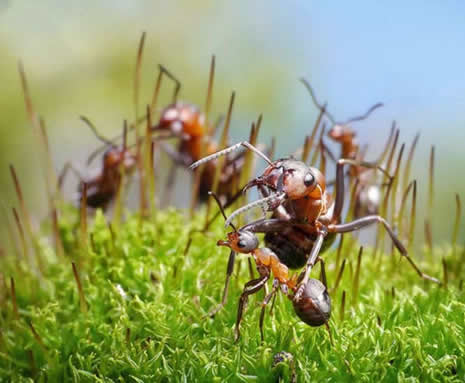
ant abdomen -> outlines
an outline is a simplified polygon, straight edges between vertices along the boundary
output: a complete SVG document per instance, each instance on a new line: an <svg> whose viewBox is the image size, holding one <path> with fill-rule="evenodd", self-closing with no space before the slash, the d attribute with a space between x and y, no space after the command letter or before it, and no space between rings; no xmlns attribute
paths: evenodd
<svg viewBox="0 0 465 383"><path fill-rule="evenodd" d="M307 324L313 327L317 327L322 325L329 321L331 310L331 300L325 285L318 280L314 279L309 279L307 283L303 287L303 291L298 300L293 299L294 310L300 319Z"/></svg>

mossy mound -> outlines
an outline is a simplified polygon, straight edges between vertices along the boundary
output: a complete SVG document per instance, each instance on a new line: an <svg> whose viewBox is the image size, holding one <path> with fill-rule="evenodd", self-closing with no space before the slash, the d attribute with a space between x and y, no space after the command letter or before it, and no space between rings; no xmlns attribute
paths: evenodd
<svg viewBox="0 0 465 383"><path fill-rule="evenodd" d="M244 256L237 264L226 307L213 320L205 317L210 308L219 301L223 288L228 251L216 246L216 240L226 236L220 222L206 235L196 235L188 255L184 255L189 230L202 222L200 216L187 224L181 212L172 210L158 213L155 219L142 222L136 215L112 232L99 212L90 228L88 249L83 249L71 225L61 227L67 255L58 258L44 240L40 249L44 264L41 273L31 270L26 261L17 261L13 256L0 259L3 280L0 298L0 381L19 381L145 382L154 381L271 381L292 379L294 369L297 381L445 381L456 382L465 381L465 297L458 284L463 276L460 256L453 256L451 251L437 251L436 257L427 254L421 266L434 276L443 276L441 255L448 261L448 287L439 287L419 279L407 262L399 261L399 257L373 257L371 250L366 250L362 258L359 293L355 299L353 284L357 261L358 246L344 248L342 254L347 261L341 284L332 294L333 312L330 322L333 345L325 328L312 328L299 321L289 301L282 294L278 296L272 315L265 318L265 341L261 344L258 323L262 292L251 298L242 323L242 337L235 344L233 334L239 294L249 275ZM324 253L330 288L336 279L335 250ZM75 262L85 297L85 303L81 303L71 261ZM273 368L273 357L282 350L291 354L293 361L285 360ZM10 278L14 278L18 312L14 311ZM341 321L341 297L344 290L346 294L345 316Z"/></svg>

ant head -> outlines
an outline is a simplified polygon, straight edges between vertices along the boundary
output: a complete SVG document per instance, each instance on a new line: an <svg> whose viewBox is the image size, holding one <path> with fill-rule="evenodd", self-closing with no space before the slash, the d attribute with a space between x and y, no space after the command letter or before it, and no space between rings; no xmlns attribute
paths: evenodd
<svg viewBox="0 0 465 383"><path fill-rule="evenodd" d="M234 231L227 234L228 239L225 241L220 239L217 243L218 246L224 246L228 247L232 250L239 253L249 253L258 248L259 244L258 239L255 234L249 231L237 231L236 227L232 223L228 223ZM220 209L221 213L227 222L227 218L218 196L214 192L209 192L209 195L213 197L217 203Z"/></svg>
<svg viewBox="0 0 465 383"><path fill-rule="evenodd" d="M121 163L122 157L122 152L116 147L110 147L104 154L103 159L104 167L112 167L117 166Z"/></svg>
<svg viewBox="0 0 465 383"><path fill-rule="evenodd" d="M204 131L205 117L195 105L179 102L170 105L163 110L157 129L164 130L164 129L169 130L174 134L178 136L188 135L191 136L199 136L203 135Z"/></svg>
<svg viewBox="0 0 465 383"><path fill-rule="evenodd" d="M309 279L307 283L304 286L303 292L298 301L293 299L294 310L300 319L307 324L313 327L321 326L329 320L331 312L331 300L326 288L319 280L313 279Z"/></svg>
<svg viewBox="0 0 465 383"><path fill-rule="evenodd" d="M329 129L328 136L333 140L339 142L346 140L350 140L355 136L355 132L354 131L349 125L345 124L334 124L330 130Z"/></svg>
<svg viewBox="0 0 465 383"><path fill-rule="evenodd" d="M311 167L300 161L292 159L285 159L287 160L278 161L267 177L271 177L275 187L278 192L281 190L285 193L286 197L291 200L304 198L319 199L321 198L325 190L325 177L318 169Z"/></svg>
<svg viewBox="0 0 465 383"><path fill-rule="evenodd" d="M250 253L254 250L258 248L259 243L257 238L254 233L247 231L239 232L235 231L227 234L228 237L228 241L219 240L217 243L218 246L225 246L236 252L245 254Z"/></svg>
<svg viewBox="0 0 465 383"><path fill-rule="evenodd" d="M114 168L120 166L120 164L124 164L123 165L126 170L133 168L136 164L136 157L128 150L123 150L113 146L107 150L104 154L103 159L103 166L106 168Z"/></svg>
<svg viewBox="0 0 465 383"><path fill-rule="evenodd" d="M174 134L177 131L181 132L183 127L181 123L179 113L180 105L179 101L166 107L161 113L160 120L157 126L157 129L164 130L164 129L168 130L173 130Z"/></svg>

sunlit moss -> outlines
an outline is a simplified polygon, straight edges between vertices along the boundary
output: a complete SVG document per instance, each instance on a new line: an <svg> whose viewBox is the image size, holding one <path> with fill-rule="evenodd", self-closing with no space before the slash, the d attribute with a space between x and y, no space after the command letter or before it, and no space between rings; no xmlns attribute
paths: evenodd
<svg viewBox="0 0 465 383"><path fill-rule="evenodd" d="M204 317L221 296L228 251L215 246L216 240L226 235L220 223L207 235L196 235L188 256L183 256L189 229L202 221L201 217L188 224L181 211L159 212L153 220L142 222L134 215L112 237L104 216L98 213L90 229L91 245L87 251L82 250L73 233L73 225L62 220L62 233L66 240L66 258L56 258L50 248L44 247L48 262L42 276L32 271L25 262L9 257L0 259L4 288L1 296L0 379L17 381L32 378L42 381L198 381L268 381L282 375L288 378L293 374L287 361L272 369L273 356L282 350L292 354L299 381L463 381L465 377L465 297L458 287L463 274L458 258L448 255L449 289L422 282L405 261L373 258L370 249L363 254L358 305L351 308L351 276L356 265L357 248L350 254L342 253L349 261L338 291L332 293L333 313L330 323L334 345L324 328L311 328L298 320L285 296L279 296L272 316L267 315L265 322L265 342L261 345L258 326L260 294L251 299L242 326L242 337L237 344L232 340L239 293L248 276L243 257L239 274L233 280L227 305L213 320ZM81 312L78 293L71 266L72 261L76 262L88 307L88 312ZM442 277L442 266L436 259L426 258L422 265L431 274ZM335 279L335 254L325 253L330 287ZM14 318L10 289L10 277L14 277L20 320ZM340 321L341 293L347 291L345 321ZM31 323L39 338L33 335Z"/></svg>

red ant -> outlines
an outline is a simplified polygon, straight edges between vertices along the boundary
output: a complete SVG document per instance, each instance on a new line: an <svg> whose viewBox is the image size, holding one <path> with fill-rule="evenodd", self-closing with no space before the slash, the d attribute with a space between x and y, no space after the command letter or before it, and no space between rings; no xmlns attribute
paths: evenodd
<svg viewBox="0 0 465 383"><path fill-rule="evenodd" d="M164 67L160 65L160 71L168 76L176 85L172 103L162 110L158 123L151 128L151 133L168 133L157 137L154 140L174 137L180 140L177 149L165 143L161 145L162 149L173 160L173 167L170 172L167 184L168 193L173 185L176 166L188 167L202 158L202 154L209 155L217 151L219 147L213 136L223 121L222 116L218 119L213 130L208 126L206 115L195 105L188 103L176 101L181 87L180 81ZM244 164L245 151L236 156L229 158L223 163L219 178L217 191L219 196L227 202L234 200L239 194L233 195L233 190L239 179L240 172ZM199 180L199 196L201 201L205 201L208 197L208 193L213 187L217 166L215 161L205 166ZM215 61L213 56L210 72L210 79L207 97L207 111L210 105ZM226 125L230 122L234 97L233 93L230 106L226 120Z"/></svg>
<svg viewBox="0 0 465 383"><path fill-rule="evenodd" d="M297 289L297 273L290 277L288 268L270 248L259 248L258 239L254 233L245 229L237 230L233 224L229 222L233 232L228 233L226 241L222 240L217 241L217 246L225 246L231 249L230 257L228 262L227 277L222 302L208 314L213 317L225 303L228 289L230 276L232 275L236 253L249 254L254 258L259 277L246 283L239 300L235 331L235 339L238 340L240 336L240 324L249 296L256 293L265 287L272 274L273 276L273 286L271 292L267 293L262 304L259 326L262 342L264 338L263 329L265 310L273 296L280 290L292 301L294 310L301 320L307 324L314 327L325 324L329 330L327 323L330 317L331 309L331 301L327 289L323 260L318 258L322 265L323 283L314 279L310 279L305 283L299 299L294 299L294 295L290 295L289 290L295 293ZM225 220L228 221L218 197L214 193L210 193L215 199Z"/></svg>
<svg viewBox="0 0 465 383"><path fill-rule="evenodd" d="M152 136L152 140L156 142L173 138L179 140L177 148L165 142L160 144L161 149L168 155L173 162L173 166L169 171L165 194L170 195L174 182L176 170L179 166L186 168L201 158L204 149L206 155L216 152L219 147L213 136L223 121L222 117L218 118L213 129L207 123L206 113L202 112L199 107L194 104L178 101L178 95L181 89L181 82L167 69L159 64L159 75L156 89L157 99L162 77L165 75L175 83L174 92L172 98L172 103L161 110L159 121L155 124L149 127L149 131ZM229 201L239 195L233 196L233 188L237 183L244 160L244 152L227 159L223 164L219 179L217 191L221 198ZM199 196L201 201L205 201L208 197L208 193L213 186L217 165L215 161L206 165L200 177L199 188ZM213 56L210 71L210 79L208 89L206 111L210 109L211 97L215 64L215 60ZM227 125L230 121L234 97L233 93L230 106L226 120ZM101 149L97 149L91 156L92 159ZM120 137L116 137L112 142Z"/></svg>
<svg viewBox="0 0 465 383"><path fill-rule="evenodd" d="M377 103L372 106L362 115L350 118L344 122L338 122L327 110L327 105L319 103L313 89L307 80L302 78L302 82L309 92L314 104L320 111L324 115L329 119L332 125L327 135L333 141L341 145L341 149L339 158L350 159L359 161L363 161L368 146L361 148L358 141L356 131L351 127L351 123L365 120L377 109L384 105L381 103ZM355 217L360 217L367 214L377 214L381 200L381 194L380 185L376 184L378 178L373 170L360 166L352 166L349 170L348 175L357 182L357 186L355 194ZM394 137L398 134L393 126L384 150L381 155L375 163L380 164L383 162ZM324 145L324 149L328 154L331 159L335 158L326 145ZM396 145L394 144L392 151L394 151ZM393 140L396 144L397 139Z"/></svg>
<svg viewBox="0 0 465 383"><path fill-rule="evenodd" d="M441 284L439 280L423 273L409 256L407 250L398 238L387 221L379 215L371 215L356 219L348 223L340 223L344 200L344 165L359 166L374 168L386 173L384 169L376 164L348 159L337 160L335 199L326 191L324 175L317 169L295 159L288 158L272 161L263 153L249 143L244 141L206 157L190 166L193 168L243 147L253 151L269 164L262 175L249 182L246 188L257 186L264 197L234 211L225 222L226 227L235 217L257 206L265 207L273 213L271 218L264 218L251 222L236 231L240 233L265 233L265 245L277 255L280 262L290 268L299 268L304 266L302 277L296 289L294 301L299 302L304 293L311 271L317 260L320 252L331 246L337 233L352 232L374 224L382 224L387 231L394 245L407 260L421 278Z"/></svg>
<svg viewBox="0 0 465 383"><path fill-rule="evenodd" d="M328 137L333 141L341 145L341 149L340 158L358 160L362 160L364 156L361 156L359 143L356 137L357 135L355 130L351 127L351 123L365 120L377 109L383 106L383 103L377 103L372 106L362 115L350 118L344 122L339 122L328 112L326 104L321 105L316 98L314 90L306 79L302 78L301 81L310 93L313 102L318 109L329 119L332 124L331 128L328 132ZM353 166L351 169L351 174L354 175L359 172L364 170L364 168Z"/></svg>
<svg viewBox="0 0 465 383"><path fill-rule="evenodd" d="M100 135L93 124L85 117L80 117L89 127L98 139L107 145L107 149L103 155L102 166L98 174L89 178L84 177L70 162L66 163L61 172L59 178L59 187L62 187L66 174L70 169L76 175L80 182L78 187L79 201L82 201L84 186L86 189L86 202L88 207L106 209L110 202L112 202L120 188L122 177L122 173L127 174L131 173L134 169L137 163L137 156L129 151L127 145L126 134L127 130L125 125L123 136L123 143L121 148L114 145L111 141Z"/></svg>

